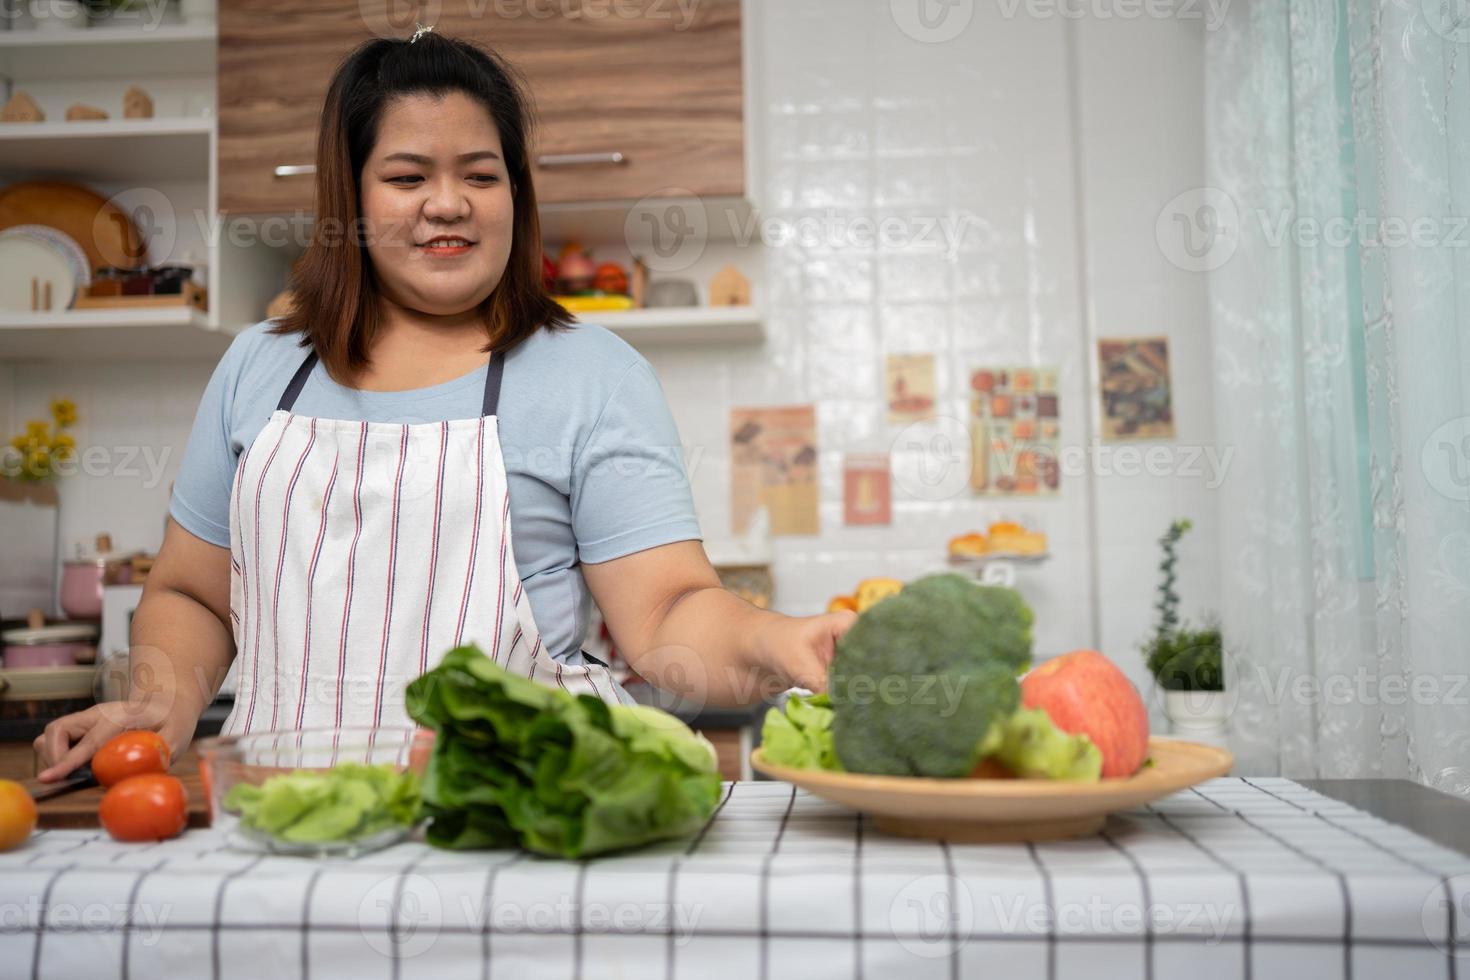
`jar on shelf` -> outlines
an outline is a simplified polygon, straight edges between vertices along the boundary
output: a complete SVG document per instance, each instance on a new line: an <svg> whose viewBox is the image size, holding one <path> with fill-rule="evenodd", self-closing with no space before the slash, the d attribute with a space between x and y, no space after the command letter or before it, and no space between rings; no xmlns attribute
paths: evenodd
<svg viewBox="0 0 1470 980"><path fill-rule="evenodd" d="M88 287L88 295L95 297L114 297L123 294L123 284L130 274L130 270L117 267L104 266L97 269Z"/></svg>
<svg viewBox="0 0 1470 980"><path fill-rule="evenodd" d="M122 283L122 295L127 296L140 295L144 296L153 294L154 275L151 270L145 268L131 271L128 276Z"/></svg>
<svg viewBox="0 0 1470 980"><path fill-rule="evenodd" d="M166 265L157 267L153 271L153 287L152 291L154 295L176 295L183 292L184 283L190 280L193 269L186 265Z"/></svg>

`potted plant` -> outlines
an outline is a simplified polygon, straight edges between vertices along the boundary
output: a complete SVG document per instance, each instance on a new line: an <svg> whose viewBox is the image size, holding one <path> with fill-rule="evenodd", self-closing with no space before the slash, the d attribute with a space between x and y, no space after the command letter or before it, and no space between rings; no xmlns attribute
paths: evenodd
<svg viewBox="0 0 1470 980"><path fill-rule="evenodd" d="M1162 576L1156 608L1160 617L1156 632L1142 645L1147 665L1164 697L1164 711L1174 730L1198 735L1223 732L1228 714L1226 698L1222 634L1218 623L1209 620L1198 630L1180 621L1178 614L1179 596L1175 591L1178 542L1193 525L1187 519L1173 522L1159 541L1163 554L1160 569Z"/></svg>
<svg viewBox="0 0 1470 980"><path fill-rule="evenodd" d="M82 0L19 0L7 8L8 16L14 18L14 27L19 30L31 30L44 31L87 28L88 24L88 5Z"/></svg>

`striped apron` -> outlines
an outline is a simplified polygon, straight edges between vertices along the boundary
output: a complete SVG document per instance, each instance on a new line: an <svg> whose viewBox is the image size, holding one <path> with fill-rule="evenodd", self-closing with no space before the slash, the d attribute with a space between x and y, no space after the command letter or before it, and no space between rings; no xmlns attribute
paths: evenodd
<svg viewBox="0 0 1470 980"><path fill-rule="evenodd" d="M480 418L401 424L327 419L295 414L291 410L317 359L312 352L296 372L269 421L240 458L231 495L231 617L239 664L235 704L222 729L223 734L350 725L410 725L404 706L406 685L458 644L473 643L510 672L618 704L620 687L603 664L565 665L546 652L514 561L509 492L495 417L505 359L491 357Z"/></svg>

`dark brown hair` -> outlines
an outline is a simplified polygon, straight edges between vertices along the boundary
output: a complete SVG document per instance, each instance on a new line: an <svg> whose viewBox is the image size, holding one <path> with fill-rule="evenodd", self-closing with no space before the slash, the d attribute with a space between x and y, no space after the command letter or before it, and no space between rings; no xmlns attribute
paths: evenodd
<svg viewBox="0 0 1470 980"><path fill-rule="evenodd" d="M533 109L515 70L499 56L468 41L428 33L415 42L379 38L361 44L339 65L327 92L320 121L316 165L316 214L311 243L290 274L293 308L271 332L303 334L302 346L311 346L334 377L348 379L369 363L369 352L380 322L379 289L364 238L360 207L361 171L375 144L381 117L391 99L413 95L440 97L459 91L483 104L496 126L515 199L511 249L502 279L480 307L487 333L486 353L503 353L540 329L559 329L570 325L572 318L549 294L543 282L541 234L528 150Z"/></svg>

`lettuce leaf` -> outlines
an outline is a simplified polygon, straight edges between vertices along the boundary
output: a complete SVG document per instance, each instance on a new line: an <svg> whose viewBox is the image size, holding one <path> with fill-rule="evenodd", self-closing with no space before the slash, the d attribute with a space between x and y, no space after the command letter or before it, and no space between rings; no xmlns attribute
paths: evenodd
<svg viewBox="0 0 1470 980"><path fill-rule="evenodd" d="M419 779L413 771L400 771L388 764L369 765L343 762L332 768L321 770L305 769L273 776L256 785L240 782L230 789L222 803L226 810L239 814L242 823L249 829L289 842L320 843L360 839L394 826L409 826L417 820L419 805Z"/></svg>
<svg viewBox="0 0 1470 980"><path fill-rule="evenodd" d="M508 674L473 645L451 649L437 667L411 682L407 691L407 711L416 722L437 732L423 782L424 810L431 819L425 838L435 846L452 849L520 847L533 852L569 859L633 847L697 831L714 811L721 782L712 745L673 716L649 707L614 705Z"/></svg>
<svg viewBox="0 0 1470 980"><path fill-rule="evenodd" d="M831 731L833 712L829 696L823 693L814 695L792 695L787 698L783 711L774 708L768 711L762 727L762 754L772 763L793 768L812 768L843 772L843 767L835 752Z"/></svg>

